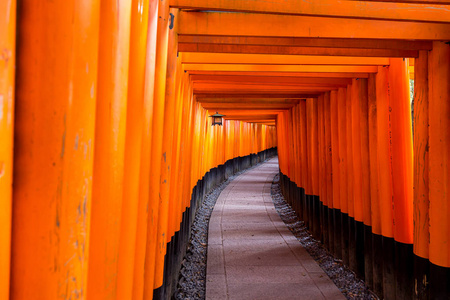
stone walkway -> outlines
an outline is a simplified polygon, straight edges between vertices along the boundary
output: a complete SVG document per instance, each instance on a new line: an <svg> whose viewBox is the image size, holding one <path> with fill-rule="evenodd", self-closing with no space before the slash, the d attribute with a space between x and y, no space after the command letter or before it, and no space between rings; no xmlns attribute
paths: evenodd
<svg viewBox="0 0 450 300"><path fill-rule="evenodd" d="M278 169L278 160L275 158L239 176L223 190L217 201L210 220L208 241L207 268L206 299L240 299L345 299L338 289L306 251L287 228L275 210L270 193L272 180Z"/></svg>

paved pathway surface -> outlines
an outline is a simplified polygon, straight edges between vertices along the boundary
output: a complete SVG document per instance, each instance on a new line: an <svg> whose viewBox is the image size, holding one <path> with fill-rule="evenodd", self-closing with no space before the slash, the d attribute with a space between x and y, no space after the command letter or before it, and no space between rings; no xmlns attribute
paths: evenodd
<svg viewBox="0 0 450 300"><path fill-rule="evenodd" d="M275 158L239 176L226 187L219 196L212 214L209 226L207 265L206 299L242 299L346 299L335 285L299 243L280 218L274 207L271 196L271 184L274 176L278 170L278 160Z"/></svg>

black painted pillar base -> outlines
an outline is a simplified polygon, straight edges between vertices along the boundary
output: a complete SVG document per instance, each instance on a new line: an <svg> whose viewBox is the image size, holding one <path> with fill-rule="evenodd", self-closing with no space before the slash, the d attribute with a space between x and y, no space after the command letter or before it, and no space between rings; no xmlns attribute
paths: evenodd
<svg viewBox="0 0 450 300"><path fill-rule="evenodd" d="M333 240L331 239L333 236L333 223L329 221L333 218L332 212L333 212L328 206L322 205L322 209L323 229L322 240L323 238L323 243L328 250L332 253L333 253Z"/></svg>
<svg viewBox="0 0 450 300"><path fill-rule="evenodd" d="M304 201L304 206L303 219L305 223L305 225L310 231L311 229L311 221L310 223L311 217L310 219L311 213L311 207L310 203L311 203L312 196L310 195L305 194Z"/></svg>
<svg viewBox="0 0 450 300"><path fill-rule="evenodd" d="M383 253L382 236L377 234L372 234L372 238L373 270L373 291L379 298L383 298Z"/></svg>
<svg viewBox="0 0 450 300"><path fill-rule="evenodd" d="M341 213L341 225L342 225L341 229L342 253L342 259L344 264L348 266L350 265L349 254L349 239L350 241L349 232L350 226L349 221L349 217L347 213Z"/></svg>
<svg viewBox="0 0 450 300"><path fill-rule="evenodd" d="M395 273L395 265L394 260L395 254L394 239L382 236L383 258L383 297L387 300L396 299L396 294Z"/></svg>
<svg viewBox="0 0 450 300"><path fill-rule="evenodd" d="M372 242L373 238L372 237L372 227L370 226L364 225L364 263L365 281L368 286L372 291L373 289L373 255L372 250L373 252Z"/></svg>
<svg viewBox="0 0 450 300"><path fill-rule="evenodd" d="M395 265L396 293L396 299L413 299L414 286L413 275L414 270L413 263L414 259L413 250L413 244L406 244L395 241L395 256L394 261Z"/></svg>
<svg viewBox="0 0 450 300"><path fill-rule="evenodd" d="M334 223L333 230L334 254L336 258L342 259L342 247L343 249L342 242L342 236L341 238L342 232L342 224L341 211L338 209L333 209L333 218L332 216L333 220L333 225Z"/></svg>
<svg viewBox="0 0 450 300"><path fill-rule="evenodd" d="M320 212L320 207L321 203L319 197L320 196L313 196L313 217L314 215L313 222L313 226L312 230L313 236L316 240L321 240L321 228L320 223L321 225Z"/></svg>
<svg viewBox="0 0 450 300"><path fill-rule="evenodd" d="M430 299L437 300L450 299L450 268L438 266L430 262Z"/></svg>
<svg viewBox="0 0 450 300"><path fill-rule="evenodd" d="M154 289L153 294L153 299L158 300L165 300L166 298L164 294L164 290L165 284L163 283L164 284L160 287L156 289Z"/></svg>
<svg viewBox="0 0 450 300"><path fill-rule="evenodd" d="M349 229L349 241L348 239L349 245L348 249L349 253L349 263L348 265L350 269L356 273L357 273L357 267L356 246L356 226L355 221L353 217L349 217L348 219Z"/></svg>
<svg viewBox="0 0 450 300"><path fill-rule="evenodd" d="M299 210L296 213L299 219L302 220L303 220L304 204L305 191L304 188L299 188L298 199L297 198Z"/></svg>
<svg viewBox="0 0 450 300"><path fill-rule="evenodd" d="M364 233L364 226L363 222L355 221L356 237L355 235L356 243L355 241L356 247L356 264L357 262L356 273L357 275L360 279L365 280L365 260Z"/></svg>
<svg viewBox="0 0 450 300"><path fill-rule="evenodd" d="M429 260L418 256L414 254L414 299L421 300L430 300L430 265Z"/></svg>

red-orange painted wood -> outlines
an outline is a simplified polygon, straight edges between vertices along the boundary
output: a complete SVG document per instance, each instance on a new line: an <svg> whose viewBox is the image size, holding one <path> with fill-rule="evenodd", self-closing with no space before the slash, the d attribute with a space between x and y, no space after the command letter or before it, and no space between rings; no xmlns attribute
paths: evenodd
<svg viewBox="0 0 450 300"><path fill-rule="evenodd" d="M0 2L0 44L1 53L0 57L0 138L1 142L0 151L0 200L0 242L0 299L9 299L10 279L11 229L12 199L13 155L14 96L15 92L14 86L15 82L16 46L16 0L9 0Z"/></svg>
<svg viewBox="0 0 450 300"><path fill-rule="evenodd" d="M127 108L128 76L130 36L131 2L127 1L102 1L100 7L101 12L100 19L98 70L98 84L95 135L94 164L92 194L89 259L88 270L87 299L116 299L119 246L124 178L125 140Z"/></svg>
<svg viewBox="0 0 450 300"><path fill-rule="evenodd" d="M359 96L360 124L361 160L361 188L363 215L363 221L366 226L371 226L371 202L370 179L370 164L369 145L368 100L368 79L359 79L360 83Z"/></svg>
<svg viewBox="0 0 450 300"><path fill-rule="evenodd" d="M16 115L15 132L12 250L11 299L33 299L37 297L42 299L85 298L88 268L94 149L96 104L100 1L80 0L47 2L21 1L17 26L18 47L17 52Z"/></svg>
<svg viewBox="0 0 450 300"><path fill-rule="evenodd" d="M391 59L391 64L389 68L389 85L391 97L391 104L392 144L392 157L394 216L394 236L395 240L403 243L412 244L413 240L413 164L412 131L409 81L407 65L407 61L402 59Z"/></svg>
<svg viewBox="0 0 450 300"><path fill-rule="evenodd" d="M377 115L377 140L378 162L378 177L379 193L381 216L381 230L383 236L392 238L394 237L393 226L393 208L392 195L393 191L392 184L392 167L391 144L391 130L390 107L389 80L388 82L389 71L389 67L379 67L376 77L376 93Z"/></svg>
<svg viewBox="0 0 450 300"><path fill-rule="evenodd" d="M384 20L395 20L425 22L444 22L448 23L450 18L450 13L446 5L414 3L369 2L365 2L363 5L355 1L335 0L322 0L319 2L305 2L301 5L296 1L276 0L269 2L259 0L218 0L214 1L204 0L170 0L171 7L209 11L220 11L253 13L310 16L321 16L345 18L350 18Z"/></svg>
<svg viewBox="0 0 450 300"><path fill-rule="evenodd" d="M429 119L428 68L428 51L420 51L419 56L415 61L414 96L414 253L423 258L429 258L429 205L430 207L429 198Z"/></svg>
<svg viewBox="0 0 450 300"><path fill-rule="evenodd" d="M369 155L370 188L371 220L372 232L378 235L381 235L381 207L379 197L378 170L378 134L377 111L377 102L376 79L376 75L370 75L368 81L368 113Z"/></svg>
<svg viewBox="0 0 450 300"><path fill-rule="evenodd" d="M331 129L331 124L330 101L330 92L324 93L324 116L325 142L324 147L325 145L325 162L326 170L325 168L326 176L326 200L328 208L334 208L333 199L333 189L332 166L332 152Z"/></svg>
<svg viewBox="0 0 450 300"><path fill-rule="evenodd" d="M450 23L432 23L373 20L332 18L328 17L318 17L248 13L244 14L213 12L191 12L185 11L180 14L180 34L199 35L251 36L256 37L268 36L273 37L298 37L349 38L362 39L366 38L379 39L410 39L413 35L416 40L450 40Z"/></svg>
<svg viewBox="0 0 450 300"><path fill-rule="evenodd" d="M361 137L361 118L360 103L362 95L363 84L361 79L354 79L352 84L351 95L351 112L352 134L352 152L353 180L354 210L354 217L356 221L363 222L364 217L363 202L362 179Z"/></svg>
<svg viewBox="0 0 450 300"><path fill-rule="evenodd" d="M327 180L327 170L326 159L327 155L326 151L325 120L325 100L326 94L323 94L318 97L317 101L318 119L318 155L318 178L319 191L317 195L320 195L320 200L324 205L328 205L327 188L328 183ZM329 99L329 92L327 96Z"/></svg>
<svg viewBox="0 0 450 300"><path fill-rule="evenodd" d="M353 142L352 121L352 85L348 85L347 89L346 108L346 118L347 148L347 186L348 196L347 200L348 214L350 217L354 217L355 208L354 205L354 190L353 167L353 145L352 147Z"/></svg>
<svg viewBox="0 0 450 300"><path fill-rule="evenodd" d="M339 196L339 207L342 213L348 213L348 186L347 179L348 175L347 152L347 140L346 121L347 123L346 109L348 104L347 99L347 88L342 88L338 90L337 108L338 110L338 126L339 134L338 132L339 155L339 187L340 191Z"/></svg>
<svg viewBox="0 0 450 300"><path fill-rule="evenodd" d="M339 138L340 140L339 131L339 106L338 91L336 90L332 90L330 96L330 110L331 124L330 122L331 130L331 138L332 160L332 166L333 198L333 208L340 209L340 178L341 172L339 168L340 149L339 144ZM341 92L341 98L343 96Z"/></svg>
<svg viewBox="0 0 450 300"><path fill-rule="evenodd" d="M450 250L449 246L450 230L450 222L449 218L450 208L449 193L450 181L449 170L450 128L449 124L450 108L449 90L450 78L450 46L442 42L433 42L433 49L429 55L429 148L429 165L430 169L429 178L429 196L430 206L429 210L430 224L430 237L429 258L432 263L442 267L450 267Z"/></svg>

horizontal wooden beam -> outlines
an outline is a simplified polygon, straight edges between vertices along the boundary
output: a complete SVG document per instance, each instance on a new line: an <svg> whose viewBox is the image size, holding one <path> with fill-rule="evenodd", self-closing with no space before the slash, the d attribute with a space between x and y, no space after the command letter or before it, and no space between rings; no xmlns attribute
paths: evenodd
<svg viewBox="0 0 450 300"><path fill-rule="evenodd" d="M299 86L275 85L253 84L206 84L198 85L194 84L193 90L195 94L196 92L205 93L219 93L228 92L243 93L247 92L250 93L254 92L265 93L269 93L288 92L292 93L296 92L300 93L307 92L324 92L329 91L333 89L337 89L345 86L339 85L307 85Z"/></svg>
<svg viewBox="0 0 450 300"><path fill-rule="evenodd" d="M448 5L450 5L450 0L366 0L364 1L375 2L386 2L405 3L412 3L429 4ZM361 1L359 0L347 0L350 1Z"/></svg>
<svg viewBox="0 0 450 300"><path fill-rule="evenodd" d="M242 114L234 113L230 113L225 110L224 113L229 113L228 115L224 117L225 119L244 120L275 120L278 114L278 112L271 114L260 114L262 113L258 112L257 111L255 115L248 114L251 112L242 112Z"/></svg>
<svg viewBox="0 0 450 300"><path fill-rule="evenodd" d="M233 45L274 46L305 47L334 48L347 48L370 49L377 49L416 50L432 50L432 42L420 40L400 40L378 39L361 39L343 38L339 39L333 38L316 38L294 37L257 37L235 36L219 36L185 35L179 35L178 42L184 44L210 44Z"/></svg>
<svg viewBox="0 0 450 300"><path fill-rule="evenodd" d="M299 103L299 99L289 99L279 98L281 99L273 98L264 98L260 97L262 98L201 98L197 100L200 103L245 103L243 102L250 104L254 103L257 104L261 103L272 104L290 104L295 105Z"/></svg>
<svg viewBox="0 0 450 300"><path fill-rule="evenodd" d="M255 121L249 121L246 123L251 123L264 125L269 126L274 126L276 125L276 121L274 120L270 122L266 121L261 121L257 120Z"/></svg>
<svg viewBox="0 0 450 300"><path fill-rule="evenodd" d="M296 85L319 84L347 85L352 83L352 80L348 78L337 78L315 77L293 77L279 76L281 77L273 76L253 76L233 75L235 76L227 75L191 75L190 77L192 82L197 83L255 83L278 84L292 84Z"/></svg>
<svg viewBox="0 0 450 300"><path fill-rule="evenodd" d="M289 93L271 93L257 92L249 93L251 92L243 93L227 92L217 93L219 92L211 93L197 93L193 92L197 100L204 99L204 98L208 99L215 98L243 98L241 99L251 98L255 99L256 98L293 99L316 98L318 97L320 93L314 92Z"/></svg>
<svg viewBox="0 0 450 300"><path fill-rule="evenodd" d="M376 73L378 69L376 66L350 66L328 65L293 65L295 66L287 65L259 65L237 64L183 64L182 66L185 71L197 70L198 71L243 71L276 72L342 72L347 73L351 72L364 73Z"/></svg>
<svg viewBox="0 0 450 300"><path fill-rule="evenodd" d="M178 48L178 52L221 53L259 54L299 55L310 55L315 56L319 55L324 56L348 56L371 57L418 57L418 50L380 49L371 49L349 48L306 47L290 46L246 45L216 44L195 44L179 43Z"/></svg>
<svg viewBox="0 0 450 300"><path fill-rule="evenodd" d="M179 34L196 35L248 36L285 37L314 37L319 38L392 39L441 40L450 40L450 24L423 23L399 21L389 21L354 19L345 19L326 17L320 17L242 13L200 12L191 12L181 11L179 15Z"/></svg>
<svg viewBox="0 0 450 300"><path fill-rule="evenodd" d="M263 0L170 0L170 6L175 8L211 11L243 12L250 13L276 14L287 15L314 16L364 19L377 20L385 20L446 23L450 22L450 8L445 5L422 4L412 3L373 2L363 1L331 0L310 1L282 0L273 0L269 1Z"/></svg>
<svg viewBox="0 0 450 300"><path fill-rule="evenodd" d="M269 109L274 110L274 109L279 110L283 110L291 108L295 105L293 104L269 104L263 103L261 104L251 103L202 103L202 106L206 109L211 109L219 111L230 108L235 109L258 110L265 110Z"/></svg>
<svg viewBox="0 0 450 300"><path fill-rule="evenodd" d="M328 73L330 72L316 73L312 72L310 73L288 72L262 72L240 71L195 71L191 70L188 74L195 75L222 76L265 76L274 77L272 76L280 77L303 78L307 77L311 77L338 78L368 78L368 73Z"/></svg>
<svg viewBox="0 0 450 300"><path fill-rule="evenodd" d="M247 54L223 53L182 53L181 58L182 63L187 64L249 64L272 65L362 65L366 66L370 65L377 66L384 66L389 65L389 58L369 57L321 56L288 55Z"/></svg>

